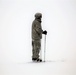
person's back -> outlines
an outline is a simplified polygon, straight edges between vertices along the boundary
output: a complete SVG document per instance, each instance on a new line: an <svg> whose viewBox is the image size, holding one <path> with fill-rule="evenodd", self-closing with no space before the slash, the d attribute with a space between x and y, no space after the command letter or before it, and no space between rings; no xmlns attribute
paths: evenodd
<svg viewBox="0 0 76 75"><path fill-rule="evenodd" d="M35 19L32 24L32 39L41 39L42 38L42 34L43 30L42 31L41 23L40 19L35 18Z"/></svg>

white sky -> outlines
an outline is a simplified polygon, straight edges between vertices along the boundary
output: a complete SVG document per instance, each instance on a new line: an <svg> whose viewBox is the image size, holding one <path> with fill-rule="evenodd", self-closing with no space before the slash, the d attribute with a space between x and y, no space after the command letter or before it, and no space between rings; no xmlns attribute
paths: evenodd
<svg viewBox="0 0 76 75"><path fill-rule="evenodd" d="M67 0L62 1L58 0L55 1L55 0L36 0L17 0L0 0L0 61L1 63L6 62L22 62L26 61L31 60L31 53L32 49L31 44L31 26L32 22L34 19L34 14L37 12L41 12L43 14L42 21L42 26L43 30L47 30L48 32L46 44L46 59L49 60L75 60L76 62L76 1L74 0ZM44 37L43 35L42 44L42 50L44 50Z"/></svg>

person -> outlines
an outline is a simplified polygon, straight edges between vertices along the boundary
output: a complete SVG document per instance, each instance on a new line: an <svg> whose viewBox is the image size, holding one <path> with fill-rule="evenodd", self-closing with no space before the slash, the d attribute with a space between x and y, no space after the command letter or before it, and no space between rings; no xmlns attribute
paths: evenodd
<svg viewBox="0 0 76 75"><path fill-rule="evenodd" d="M46 30L44 31L43 32L41 24L42 20L41 22L42 14L40 13L36 13L35 15L35 19L32 24L32 61L42 62L42 59L39 58L39 53L41 48L41 44L42 34L45 34L46 36L47 32Z"/></svg>

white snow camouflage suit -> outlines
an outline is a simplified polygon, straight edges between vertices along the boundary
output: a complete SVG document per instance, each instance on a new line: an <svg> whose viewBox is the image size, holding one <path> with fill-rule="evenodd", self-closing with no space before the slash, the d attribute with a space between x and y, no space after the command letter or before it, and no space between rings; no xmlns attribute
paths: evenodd
<svg viewBox="0 0 76 75"><path fill-rule="evenodd" d="M35 19L32 24L32 58L37 58L38 59L39 58L39 54L41 47L41 43L42 35L43 31L41 25L41 20L42 14L40 13L36 13L35 15Z"/></svg>

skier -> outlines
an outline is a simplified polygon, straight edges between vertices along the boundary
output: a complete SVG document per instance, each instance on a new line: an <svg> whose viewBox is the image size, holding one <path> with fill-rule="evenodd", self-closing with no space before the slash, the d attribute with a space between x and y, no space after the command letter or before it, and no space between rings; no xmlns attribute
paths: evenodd
<svg viewBox="0 0 76 75"><path fill-rule="evenodd" d="M42 34L45 34L46 36L47 32L46 29L44 32L42 29L41 24L42 20L41 22L42 14L40 13L36 13L35 15L35 19L32 24L32 61L42 62L42 59L39 58L39 53L41 48L41 44Z"/></svg>

